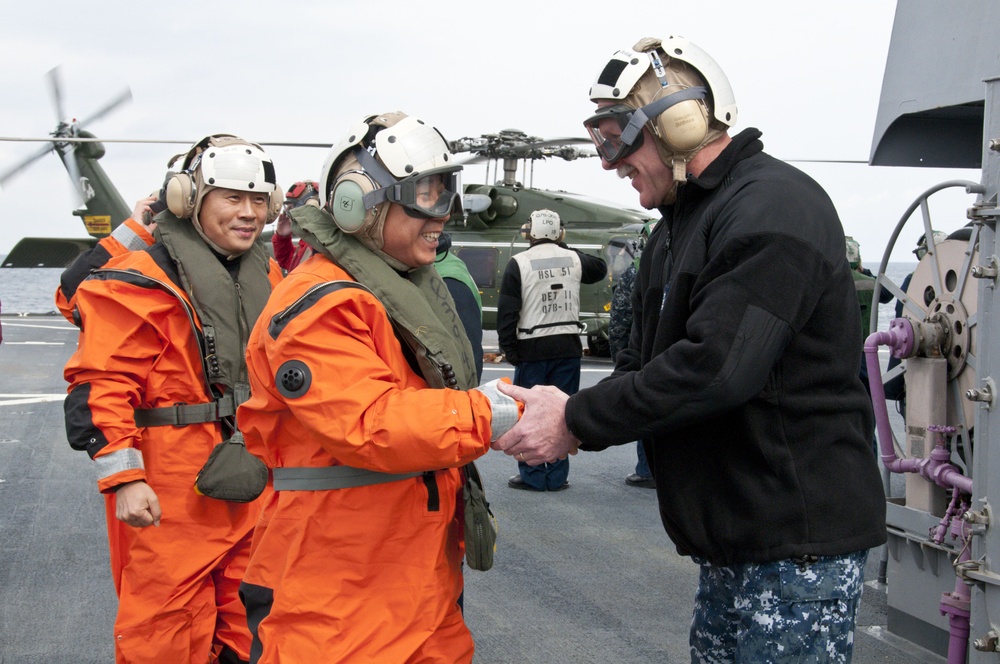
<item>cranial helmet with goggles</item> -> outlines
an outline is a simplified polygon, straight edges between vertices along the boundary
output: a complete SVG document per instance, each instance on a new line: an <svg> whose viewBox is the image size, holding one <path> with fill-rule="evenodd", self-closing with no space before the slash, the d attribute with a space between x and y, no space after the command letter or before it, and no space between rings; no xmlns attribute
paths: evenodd
<svg viewBox="0 0 1000 664"><path fill-rule="evenodd" d="M590 99L600 105L596 113L584 122L602 158L613 164L635 152L643 144L643 128L648 124L655 137L660 158L674 169L675 186L686 180L686 165L700 149L717 138L737 122L737 110L733 94L727 78L714 60L699 48L681 37L671 36L666 39L643 38L631 49L618 50L603 69L590 89Z"/></svg>
<svg viewBox="0 0 1000 664"><path fill-rule="evenodd" d="M354 127L346 137L333 147L323 167L320 184L323 206L333 215L336 225L345 233L354 234L369 248L380 251L384 243L382 232L389 205L394 203L403 207L409 216L419 219L442 218L462 210L461 165L456 165L447 143L438 130L418 119L399 112L393 112L369 117Z"/></svg>
<svg viewBox="0 0 1000 664"><path fill-rule="evenodd" d="M313 205L319 208L319 185L314 181L309 180L297 182L290 186L285 196L285 205L286 209L292 209L300 207L304 205Z"/></svg>

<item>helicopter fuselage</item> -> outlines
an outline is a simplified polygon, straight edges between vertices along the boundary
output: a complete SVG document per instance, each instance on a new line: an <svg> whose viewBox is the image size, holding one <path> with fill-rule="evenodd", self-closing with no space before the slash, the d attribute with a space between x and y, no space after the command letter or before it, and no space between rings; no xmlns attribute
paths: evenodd
<svg viewBox="0 0 1000 664"><path fill-rule="evenodd" d="M516 186L471 184L465 186L465 194L487 195L491 201L489 208L481 212L451 219L444 229L451 235L453 252L465 262L481 293L483 305L483 327L495 330L497 306L502 277L510 258L530 246L520 230L532 212L541 208L559 213L565 232L564 243L573 248L603 258L608 266L608 278L595 284L580 286L581 322L592 353L606 354L611 297L619 277L633 261L642 225L654 217L642 211L625 209L610 203L562 191L553 191Z"/></svg>

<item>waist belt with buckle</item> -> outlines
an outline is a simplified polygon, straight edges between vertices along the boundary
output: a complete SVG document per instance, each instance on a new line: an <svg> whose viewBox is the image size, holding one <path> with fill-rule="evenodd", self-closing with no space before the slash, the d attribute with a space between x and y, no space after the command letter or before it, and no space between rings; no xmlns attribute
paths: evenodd
<svg viewBox="0 0 1000 664"><path fill-rule="evenodd" d="M281 467L272 469L274 491L303 491L330 490L386 483L417 477L424 473L419 472L392 474L345 466L331 466L327 467Z"/></svg>

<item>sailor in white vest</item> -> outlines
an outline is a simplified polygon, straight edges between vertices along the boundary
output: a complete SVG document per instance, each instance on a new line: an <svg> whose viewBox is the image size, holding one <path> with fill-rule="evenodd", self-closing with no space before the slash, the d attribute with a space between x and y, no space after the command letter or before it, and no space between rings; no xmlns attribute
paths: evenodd
<svg viewBox="0 0 1000 664"><path fill-rule="evenodd" d="M551 210L542 209L532 212L521 233L531 242L529 249L513 256L506 267L501 284L497 318L498 345L508 361L515 366L513 384L529 388L536 385L552 385L571 395L578 392L582 353L579 292L581 283L592 284L607 278L607 265L603 259L571 249L563 243L564 231L559 215ZM559 491L568 487L569 460L561 460L532 467L518 459L519 474L510 478L508 483L511 488L541 491Z"/></svg>

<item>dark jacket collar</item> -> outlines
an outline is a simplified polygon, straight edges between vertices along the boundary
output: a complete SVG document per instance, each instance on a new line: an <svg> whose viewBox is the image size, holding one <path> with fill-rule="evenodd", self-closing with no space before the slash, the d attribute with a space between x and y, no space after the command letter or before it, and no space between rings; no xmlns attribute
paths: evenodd
<svg viewBox="0 0 1000 664"><path fill-rule="evenodd" d="M730 172L738 162L763 151L763 144L760 139L762 132L755 128L747 128L732 138L730 143L702 172L699 176L688 175L686 183L680 188L678 200L694 196L701 196L705 192L715 189ZM690 191L691 186L696 187L702 191L696 194ZM672 206L665 206L658 209L662 214Z"/></svg>

